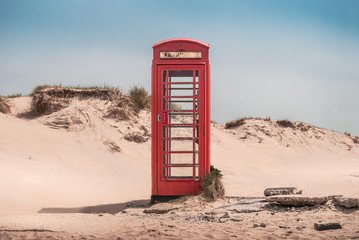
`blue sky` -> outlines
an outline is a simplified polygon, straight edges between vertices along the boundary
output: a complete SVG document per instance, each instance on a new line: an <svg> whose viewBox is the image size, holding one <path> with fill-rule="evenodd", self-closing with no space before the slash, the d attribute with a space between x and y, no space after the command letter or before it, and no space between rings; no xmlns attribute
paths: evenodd
<svg viewBox="0 0 359 240"><path fill-rule="evenodd" d="M150 90L151 74L152 44L163 40L178 37L193 38L209 43L212 79L212 118L220 123L244 116L256 116L307 122L321 127L359 135L359 1L353 0L302 0L202 1L156 1L60 0L0 0L0 95L19 93L28 94L38 84L86 85L109 84L126 90L135 85L143 85Z"/></svg>

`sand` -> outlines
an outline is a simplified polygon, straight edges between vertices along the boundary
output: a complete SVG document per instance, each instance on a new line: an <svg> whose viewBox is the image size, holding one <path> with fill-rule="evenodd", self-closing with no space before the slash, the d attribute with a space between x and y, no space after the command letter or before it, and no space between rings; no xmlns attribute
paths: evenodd
<svg viewBox="0 0 359 240"><path fill-rule="evenodd" d="M0 215L0 239L8 239L7 237L31 239L162 239L355 239L359 238L359 212L340 209L335 208L332 203L317 207L305 208L284 208L268 209L245 213L238 213L229 211L212 214L210 211L219 207L233 204L239 201L232 199L222 200L212 204L193 204L194 200L189 199L185 204L181 203L173 205L180 208L164 214L146 214L142 211L149 208L129 208L122 212L115 214L100 213L94 214L41 214L37 213L5 214ZM342 229L319 231L314 230L314 224L320 222L324 223L336 222L341 224ZM227 213L229 218L223 218Z"/></svg>
<svg viewBox="0 0 359 240"><path fill-rule="evenodd" d="M272 215L267 211L245 214L241 217L247 219L240 222L229 221L224 223L210 222L200 220L193 222L179 215L187 213L198 217L215 206L209 206L194 212L189 208L183 213L174 213L179 217L173 218L170 213L150 216L143 213L143 208L127 209L128 213L98 214L63 213L59 214L41 214L36 212L43 208L78 208L103 204L119 204L134 200L149 199L151 194L150 137L150 113L147 109L129 120L123 121L104 117L111 106L111 102L95 99L80 100L74 99L68 107L57 112L36 118L22 118L18 115L29 110L31 100L29 96L10 99L11 114L0 114L0 238L7 236L31 238L35 239L50 236L61 239L75 238L132 239L161 238L159 239L206 238L226 239L231 238L301 238L358 237L358 211L353 211L349 214L328 207L314 211L305 211L300 214L307 227L301 230L296 229L297 213L288 211ZM359 197L359 145L349 135L298 123L308 128L281 128L274 120L250 118L245 120L244 125L231 129L225 129L223 124L211 124L211 164L222 170L227 196L254 197L262 197L264 189L270 187L292 186L302 189L304 194L311 196L322 196L338 194L346 196ZM340 221L344 224L342 230L332 230L324 233L315 231L311 225L320 220L325 221ZM125 139L130 133L143 137L144 143L136 143ZM266 228L253 228L253 222L258 220L268 223ZM290 229L278 228L282 222L292 223ZM33 229L47 229L55 232L38 232ZM17 232L12 230L32 230L24 232Z"/></svg>

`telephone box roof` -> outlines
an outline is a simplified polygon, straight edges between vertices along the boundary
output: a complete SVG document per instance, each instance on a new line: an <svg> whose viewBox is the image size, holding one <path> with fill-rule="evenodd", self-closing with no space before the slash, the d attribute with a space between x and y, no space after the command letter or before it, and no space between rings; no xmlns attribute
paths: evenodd
<svg viewBox="0 0 359 240"><path fill-rule="evenodd" d="M185 42L198 44L203 46L207 48L209 48L209 44L198 40L186 38L172 38L174 39L170 39L159 42L153 45L153 48L157 47L164 44L178 42Z"/></svg>

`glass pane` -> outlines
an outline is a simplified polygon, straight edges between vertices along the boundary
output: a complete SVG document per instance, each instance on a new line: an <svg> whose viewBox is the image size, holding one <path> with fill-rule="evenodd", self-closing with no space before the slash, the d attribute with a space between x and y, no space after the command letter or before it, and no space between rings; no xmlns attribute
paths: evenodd
<svg viewBox="0 0 359 240"><path fill-rule="evenodd" d="M193 82L193 70L171 70L173 71L169 71L169 82L173 83L174 82Z"/></svg>
<svg viewBox="0 0 359 240"><path fill-rule="evenodd" d="M193 96L193 84L171 84L173 85L168 85L168 89L169 91L168 95L171 96ZM198 92L198 86L196 85L195 93Z"/></svg>
<svg viewBox="0 0 359 240"><path fill-rule="evenodd" d="M166 82L166 78L167 72L166 70L164 71L163 72L163 82Z"/></svg>
<svg viewBox="0 0 359 240"><path fill-rule="evenodd" d="M192 124L193 122L193 114L191 113L174 113L170 112L169 115L169 123L174 124ZM198 116L198 113L195 114Z"/></svg>
<svg viewBox="0 0 359 240"><path fill-rule="evenodd" d="M169 127L169 137L193 137L193 127L191 126L189 126L184 127Z"/></svg>
<svg viewBox="0 0 359 240"><path fill-rule="evenodd" d="M167 154L164 153L163 156L163 165L166 165L166 161L167 157L166 158Z"/></svg>
<svg viewBox="0 0 359 240"><path fill-rule="evenodd" d="M193 177L193 167L170 167L169 170L169 179L192 179Z"/></svg>
<svg viewBox="0 0 359 240"><path fill-rule="evenodd" d="M193 153L170 153L169 155L170 157L169 164L189 164L193 165Z"/></svg>
<svg viewBox="0 0 359 240"><path fill-rule="evenodd" d="M167 110L167 99L163 98L163 110Z"/></svg>
<svg viewBox="0 0 359 240"><path fill-rule="evenodd" d="M167 85L163 84L163 90L162 88L163 94L163 96L166 96L167 94L166 90L167 90L166 86ZM164 84L166 81L166 77L167 71L163 71L163 80Z"/></svg>
<svg viewBox="0 0 359 240"><path fill-rule="evenodd" d="M167 179L166 167L161 168L163 169L162 172L162 179Z"/></svg>
<svg viewBox="0 0 359 240"><path fill-rule="evenodd" d="M193 110L193 97L192 99L188 98L179 98L177 99L170 99L170 110Z"/></svg>
<svg viewBox="0 0 359 240"><path fill-rule="evenodd" d="M171 146L170 151L193 151L193 140L171 140Z"/></svg>
<svg viewBox="0 0 359 240"><path fill-rule="evenodd" d="M199 150L199 140L195 140L195 146L194 147L196 152L200 151Z"/></svg>
<svg viewBox="0 0 359 240"><path fill-rule="evenodd" d="M162 132L163 139L164 138L168 137L167 136L167 127L163 127Z"/></svg>

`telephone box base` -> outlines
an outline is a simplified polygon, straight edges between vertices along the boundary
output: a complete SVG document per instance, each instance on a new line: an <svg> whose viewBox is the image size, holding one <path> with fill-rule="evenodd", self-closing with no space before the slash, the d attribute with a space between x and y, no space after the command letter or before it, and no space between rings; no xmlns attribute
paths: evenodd
<svg viewBox="0 0 359 240"><path fill-rule="evenodd" d="M158 195L152 195L151 198L151 204L156 203L162 202L166 202L172 200L177 199L183 196L179 195L168 196Z"/></svg>

